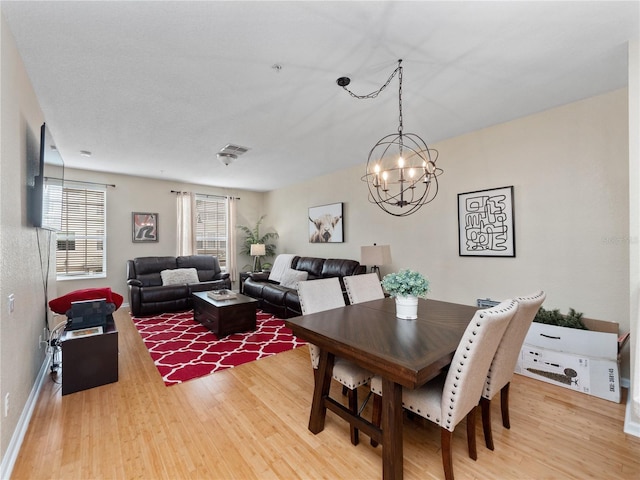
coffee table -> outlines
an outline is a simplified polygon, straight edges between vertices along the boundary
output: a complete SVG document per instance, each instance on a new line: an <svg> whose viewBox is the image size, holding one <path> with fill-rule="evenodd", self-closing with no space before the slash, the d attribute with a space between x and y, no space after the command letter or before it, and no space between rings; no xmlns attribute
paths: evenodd
<svg viewBox="0 0 640 480"><path fill-rule="evenodd" d="M256 312L258 301L255 299L238 293L236 299L220 300L215 300L209 297L206 292L194 292L192 296L194 308L194 320L200 323L209 329L219 337L225 336L234 333L256 329Z"/></svg>

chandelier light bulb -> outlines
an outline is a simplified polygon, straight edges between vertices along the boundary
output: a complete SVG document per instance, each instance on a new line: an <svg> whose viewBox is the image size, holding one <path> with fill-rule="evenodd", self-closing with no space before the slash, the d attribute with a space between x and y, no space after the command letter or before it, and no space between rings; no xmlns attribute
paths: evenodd
<svg viewBox="0 0 640 480"><path fill-rule="evenodd" d="M398 164L399 168L403 168L404 166L404 160L402 156L401 155L398 159Z"/></svg>

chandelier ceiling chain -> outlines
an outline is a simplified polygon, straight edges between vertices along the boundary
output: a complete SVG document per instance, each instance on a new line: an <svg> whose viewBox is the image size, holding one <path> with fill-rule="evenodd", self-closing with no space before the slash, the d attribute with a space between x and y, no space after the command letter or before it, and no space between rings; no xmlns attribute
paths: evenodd
<svg viewBox="0 0 640 480"><path fill-rule="evenodd" d="M399 112L399 125L398 130L400 137L400 155L402 155L403 146L402 142L403 128L403 123L402 100L402 88L403 72L401 64L402 60L399 60L398 74L399 82L399 92L398 96Z"/></svg>
<svg viewBox="0 0 640 480"><path fill-rule="evenodd" d="M397 133L385 136L374 145L369 154L365 175L360 179L367 183L369 191L369 201L376 204L384 211L394 216L400 217L410 215L435 198L438 192L438 177L444 171L436 166L438 151L429 147L418 135L411 133L404 133L402 88L403 80L402 60L400 59L397 67L380 89L364 96L357 95L345 87L351 82L347 77L340 77L336 83L356 99L376 98L388 85L397 74L399 79L398 100L399 113Z"/></svg>
<svg viewBox="0 0 640 480"><path fill-rule="evenodd" d="M353 92L345 87L350 83L350 79L343 77L337 80L338 85L339 85L353 97L357 99L369 99L376 98L390 83L397 73L402 69L399 65L390 76L382 87L376 91L370 93L366 95L358 95ZM344 80L344 84L340 82ZM399 60L400 63L403 60Z"/></svg>

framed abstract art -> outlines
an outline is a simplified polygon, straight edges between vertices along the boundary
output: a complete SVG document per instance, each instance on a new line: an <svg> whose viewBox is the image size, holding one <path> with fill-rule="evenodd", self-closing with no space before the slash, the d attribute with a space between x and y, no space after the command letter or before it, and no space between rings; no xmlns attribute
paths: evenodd
<svg viewBox="0 0 640 480"><path fill-rule="evenodd" d="M458 194L459 256L515 257L515 239L513 193L513 186L503 187Z"/></svg>
<svg viewBox="0 0 640 480"><path fill-rule="evenodd" d="M132 212L132 240L134 243L149 242L158 242L158 214L154 213Z"/></svg>

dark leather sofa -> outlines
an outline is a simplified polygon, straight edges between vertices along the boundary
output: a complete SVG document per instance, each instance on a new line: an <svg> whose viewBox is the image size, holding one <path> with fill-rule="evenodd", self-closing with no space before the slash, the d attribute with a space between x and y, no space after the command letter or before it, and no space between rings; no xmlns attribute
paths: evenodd
<svg viewBox="0 0 640 480"><path fill-rule="evenodd" d="M231 289L231 282L228 273L222 273L217 257L206 255L194 255L190 256L139 257L127 261L127 281L131 313L136 316L142 316L160 313L187 310L192 308L191 296L193 292L207 291L217 289ZM196 268L199 282L168 285L163 285L161 272L165 270Z"/></svg>
<svg viewBox="0 0 640 480"><path fill-rule="evenodd" d="M243 287L244 294L259 300L259 309L272 313L280 318L291 318L302 314L298 294L296 289L284 287L278 283L268 279L269 273L253 273L246 280ZM359 261L344 259L327 259L312 257L304 257L296 256L292 259L290 268L299 271L306 271L308 275L307 280L335 277L339 277L347 305L348 299L342 278L346 276L366 273L366 266L360 265Z"/></svg>

